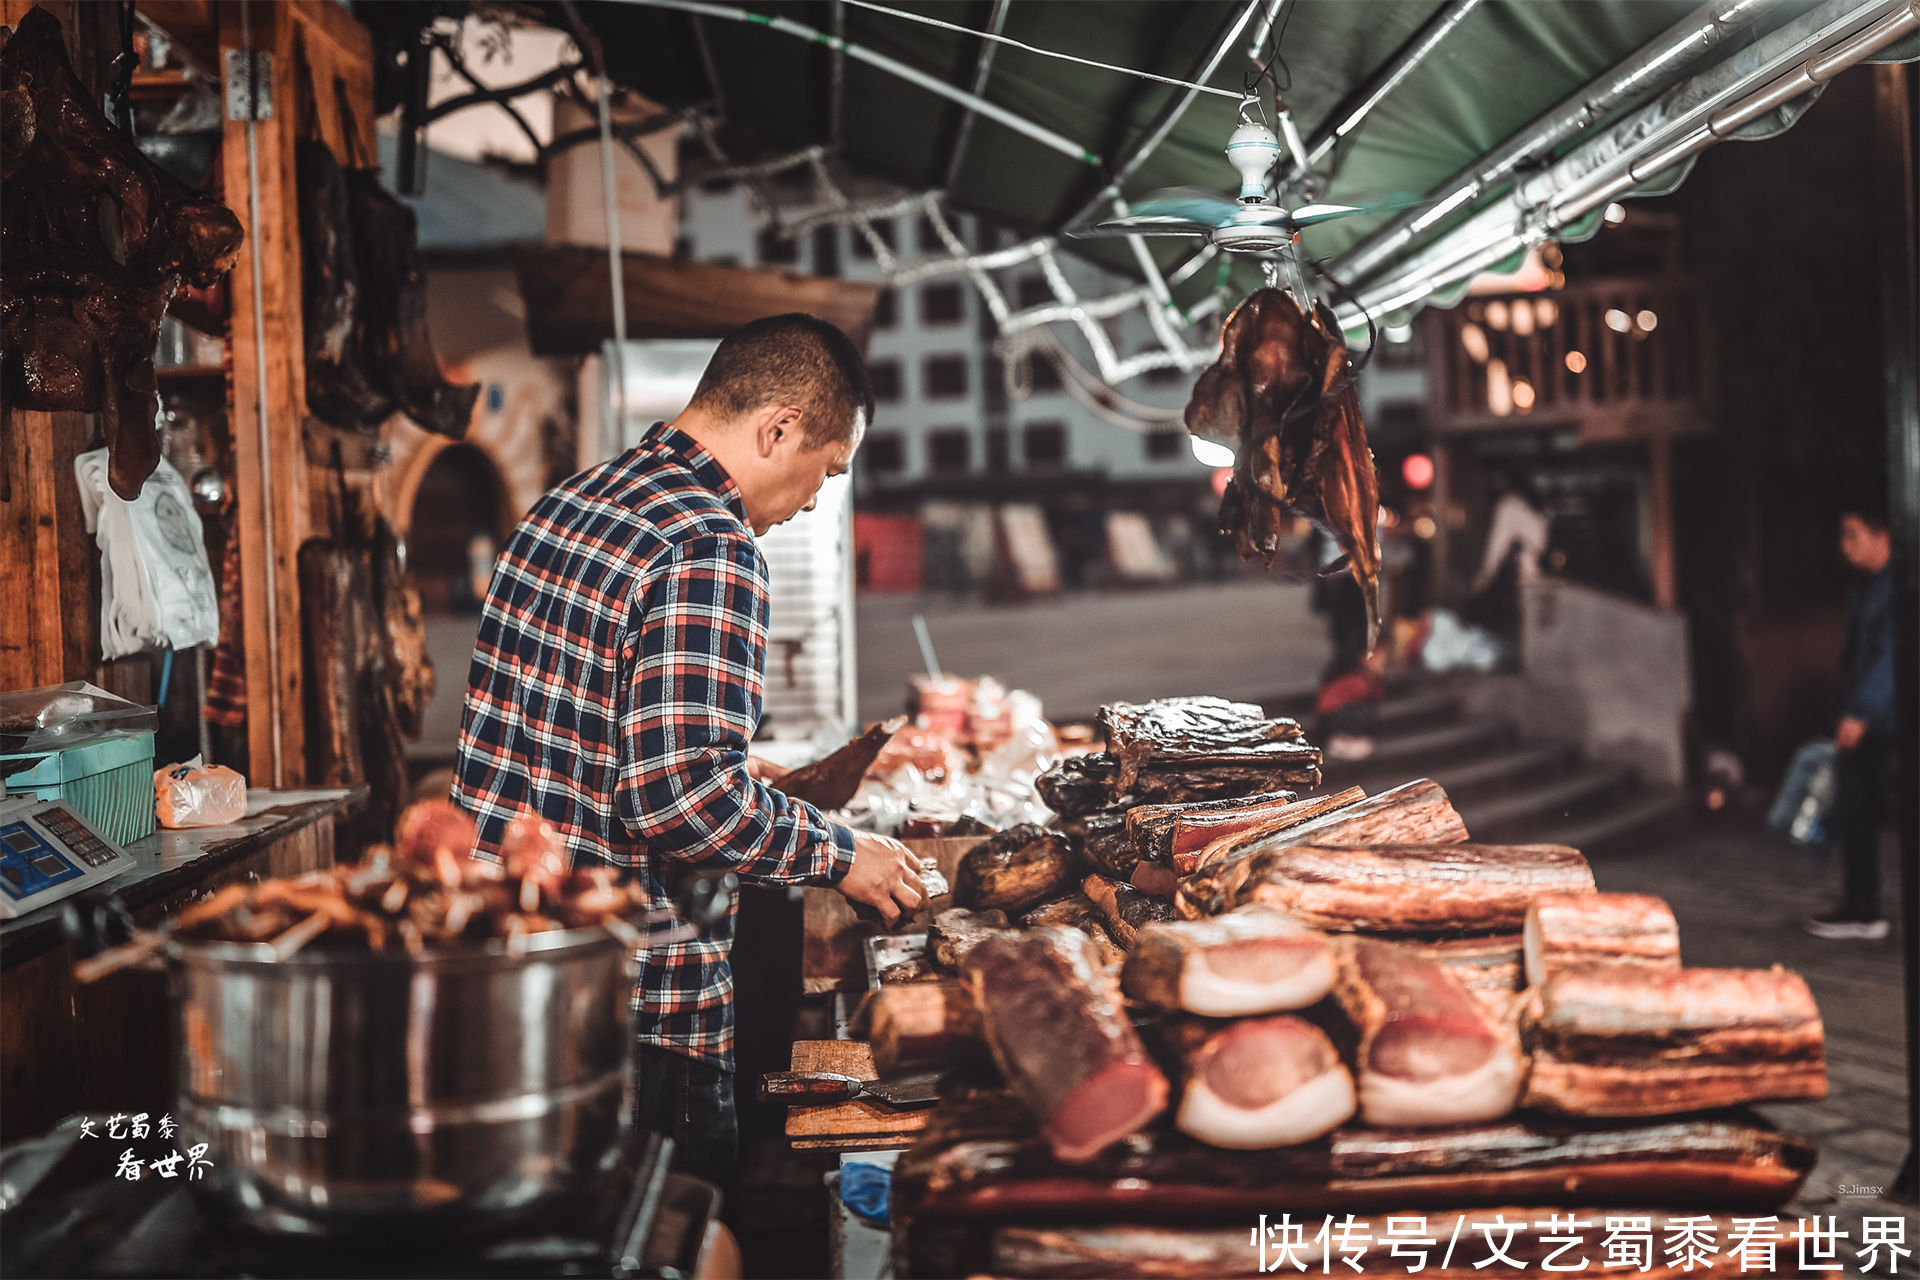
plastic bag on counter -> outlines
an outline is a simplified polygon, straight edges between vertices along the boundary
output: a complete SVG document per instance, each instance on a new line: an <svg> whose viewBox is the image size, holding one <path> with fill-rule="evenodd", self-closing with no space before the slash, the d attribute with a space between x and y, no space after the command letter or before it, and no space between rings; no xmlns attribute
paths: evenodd
<svg viewBox="0 0 1920 1280"><path fill-rule="evenodd" d="M152 732L157 728L156 708L130 702L86 681L72 681L57 685L0 693L0 752L22 753L62 746L107 733Z"/></svg>
<svg viewBox="0 0 1920 1280"><path fill-rule="evenodd" d="M162 827L173 829L193 827L223 826L240 821L246 812L247 784L243 775L223 766L206 766L197 754L189 761L155 771L156 819Z"/></svg>

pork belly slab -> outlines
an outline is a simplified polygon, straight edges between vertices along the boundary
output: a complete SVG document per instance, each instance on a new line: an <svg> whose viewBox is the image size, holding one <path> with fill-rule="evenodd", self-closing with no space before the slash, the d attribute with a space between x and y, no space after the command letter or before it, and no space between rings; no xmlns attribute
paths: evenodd
<svg viewBox="0 0 1920 1280"><path fill-rule="evenodd" d="M1271 909L1256 906L1205 921L1165 921L1140 928L1122 973L1123 990L1130 998L1159 1007L1215 1017L1232 1017L1307 1008L1325 997L1333 986L1333 956L1326 935Z"/></svg>
<svg viewBox="0 0 1920 1280"><path fill-rule="evenodd" d="M1361 1115L1365 1123L1382 1126L1445 1126L1490 1121L1509 1114L1519 1099L1525 1066L1515 1035L1444 968L1411 947L1354 936L1334 940L1337 965L1334 995L1359 1036L1356 1060Z"/></svg>
<svg viewBox="0 0 1920 1280"><path fill-rule="evenodd" d="M1533 1058L1524 1105L1576 1116L1623 1117L1666 1115L1765 1100L1818 1099L1827 1094L1823 1024L1805 981L1787 970L1683 969L1657 965L1619 963L1565 970L1531 993L1520 1019L1521 1032Z"/></svg>
<svg viewBox="0 0 1920 1280"><path fill-rule="evenodd" d="M1678 925L1666 901L1652 895L1608 893L1576 894L1551 893L1537 896L1529 906L1523 934L1528 985L1539 986L1559 970L1580 965L1626 961L1678 968L1680 961Z"/></svg>

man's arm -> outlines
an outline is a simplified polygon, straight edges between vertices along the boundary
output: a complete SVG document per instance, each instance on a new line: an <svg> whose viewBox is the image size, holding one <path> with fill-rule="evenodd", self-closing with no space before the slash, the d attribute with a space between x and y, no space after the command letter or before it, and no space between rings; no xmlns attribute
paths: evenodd
<svg viewBox="0 0 1920 1280"><path fill-rule="evenodd" d="M677 545L650 571L648 593L632 623L633 669L622 710L617 806L624 824L652 853L690 863L728 868L754 880L839 884L853 867L854 833L828 821L811 805L791 799L748 776L746 747L760 708L768 605L756 548L744 537L709 536Z"/></svg>

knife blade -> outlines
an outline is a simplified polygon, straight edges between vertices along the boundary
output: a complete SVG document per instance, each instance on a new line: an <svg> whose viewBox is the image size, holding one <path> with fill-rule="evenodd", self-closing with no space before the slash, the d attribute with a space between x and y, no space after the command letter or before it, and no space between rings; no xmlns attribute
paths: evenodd
<svg viewBox="0 0 1920 1280"><path fill-rule="evenodd" d="M940 1072L922 1072L883 1080L865 1081L840 1073L820 1071L790 1071L765 1074L761 1080L760 1095L761 1101L788 1105L821 1105L853 1100L867 1101L892 1110L910 1110L934 1106L939 1100L936 1087Z"/></svg>

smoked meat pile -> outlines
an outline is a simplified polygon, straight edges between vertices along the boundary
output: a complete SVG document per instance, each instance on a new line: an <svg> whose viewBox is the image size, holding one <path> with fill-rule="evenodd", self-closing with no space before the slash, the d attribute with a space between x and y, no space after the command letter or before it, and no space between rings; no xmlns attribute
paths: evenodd
<svg viewBox="0 0 1920 1280"><path fill-rule="evenodd" d="M1060 767L1045 784L1063 812L1055 827L1005 831L962 855L954 907L934 921L924 981L878 989L859 1016L881 1074L952 1067L941 1108L896 1169L893 1205L899 1275L1251 1275L1247 1215L1273 1211L1434 1213L1525 1204L1531 1213L1773 1212L1794 1196L1814 1161L1814 1149L1737 1107L1825 1095L1823 1030L1805 983L1786 971L1685 969L1671 912L1657 898L1597 893L1584 856L1567 846L1475 843L1439 785L1422 778L1369 798L1357 789L1307 798L1236 771L1239 792L1141 801L1138 779L1164 764L1302 741L1296 727L1244 704L1185 699L1103 710L1108 752ZM1241 1259L1221 1271L1226 1230L1241 1241Z"/></svg>

